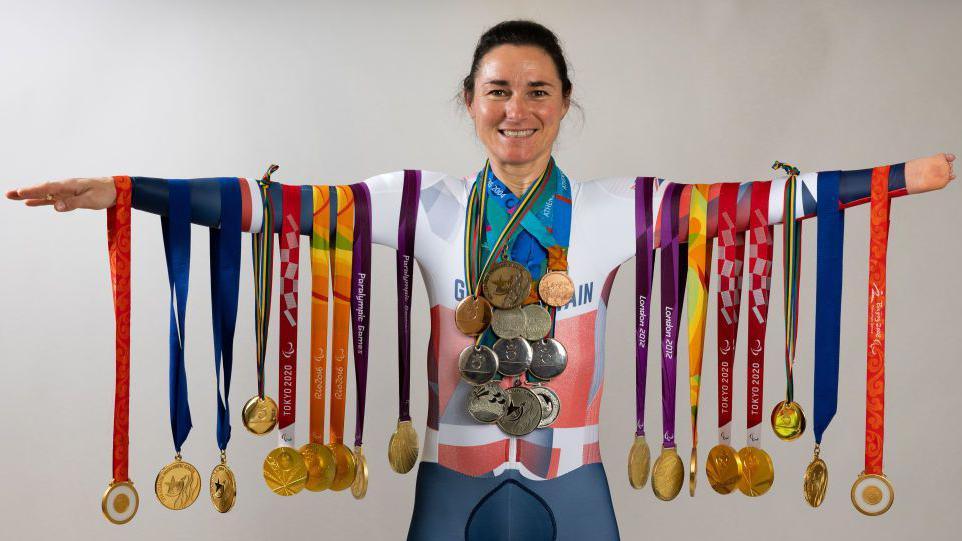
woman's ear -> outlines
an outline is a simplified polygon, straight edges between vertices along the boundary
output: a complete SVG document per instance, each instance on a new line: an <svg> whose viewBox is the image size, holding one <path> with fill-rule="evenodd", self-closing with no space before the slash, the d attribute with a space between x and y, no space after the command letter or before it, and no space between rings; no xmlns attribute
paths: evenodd
<svg viewBox="0 0 962 541"><path fill-rule="evenodd" d="M463 90L462 97L464 102L468 113L473 120L475 117L473 105L473 93L466 90Z"/></svg>
<svg viewBox="0 0 962 541"><path fill-rule="evenodd" d="M569 110L571 101L570 99L570 95L563 98L563 102L562 119L565 117Z"/></svg>

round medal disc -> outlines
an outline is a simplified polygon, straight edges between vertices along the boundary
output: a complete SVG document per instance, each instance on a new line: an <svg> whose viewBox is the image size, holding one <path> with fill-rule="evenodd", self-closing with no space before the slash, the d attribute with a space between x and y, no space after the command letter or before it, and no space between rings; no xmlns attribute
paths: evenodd
<svg viewBox="0 0 962 541"><path fill-rule="evenodd" d="M342 443L333 443L328 445L333 453L336 466L336 470L335 475L330 487L333 491L342 491L352 486L357 473L357 464L352 450Z"/></svg>
<svg viewBox="0 0 962 541"><path fill-rule="evenodd" d="M544 302L552 306L559 307L566 305L571 300L575 289L572 281L566 272L560 271L549 271L539 280L538 287L538 291L539 295Z"/></svg>
<svg viewBox="0 0 962 541"><path fill-rule="evenodd" d="M711 449L706 459L706 473L710 486L719 494L728 494L733 492L737 487L742 475L743 466L738 452L729 445L719 444Z"/></svg>
<svg viewBox="0 0 962 541"><path fill-rule="evenodd" d="M530 389L541 401L542 412L541 413L541 420L537 428L544 428L550 426L559 416L561 409L561 402L559 397L556 392L549 388L541 385L533 385Z"/></svg>
<svg viewBox="0 0 962 541"><path fill-rule="evenodd" d="M533 351L532 346L523 338L518 337L514 338L501 338L492 345L492 349L498 360L498 372L506 376L519 376L525 372L530 367L533 355Z"/></svg>
<svg viewBox="0 0 962 541"><path fill-rule="evenodd" d="M738 452L742 462L743 472L738 484L738 489L747 496L756 497L765 494L771 487L774 480L774 470L771 458L763 449L754 447L745 447Z"/></svg>
<svg viewBox="0 0 962 541"><path fill-rule="evenodd" d="M178 456L175 460L160 470L155 481L155 494L162 505L172 510L181 510L193 504L199 495L201 479L199 474L195 467L189 463L184 461Z"/></svg>
<svg viewBox="0 0 962 541"><path fill-rule="evenodd" d="M553 338L547 338L532 343L533 354L531 365L529 371L538 378L544 380L549 380L559 375L565 370L567 363L567 354L564 348L560 342Z"/></svg>
<svg viewBox="0 0 962 541"><path fill-rule="evenodd" d="M697 448L693 446L690 457L689 472L689 493L692 498L695 494L697 475Z"/></svg>
<svg viewBox="0 0 962 541"><path fill-rule="evenodd" d="M800 405L796 402L791 402L783 401L775 406L771 415L771 423L776 436L785 441L791 441L797 439L804 433L806 426L806 420Z"/></svg>
<svg viewBox="0 0 962 541"><path fill-rule="evenodd" d="M507 407L507 396L504 390L497 381L491 381L482 385L474 386L469 395L467 409L470 415L476 420L482 423L496 423L504 414Z"/></svg>
<svg viewBox="0 0 962 541"><path fill-rule="evenodd" d="M482 288L484 297L496 308L507 309L519 307L525 299L529 296L531 287L531 275L525 267L512 261L505 260L494 264L484 278Z"/></svg>
<svg viewBox="0 0 962 541"><path fill-rule="evenodd" d="M262 468L263 477L268 487L276 494L283 496L290 496L298 493L303 489L307 480L307 468L301 455L298 451L290 447L282 446L271 451L264 460Z"/></svg>
<svg viewBox="0 0 962 541"><path fill-rule="evenodd" d="M353 482L351 486L351 492L353 497L359 500L364 498L366 494L368 486L368 477L369 473L366 459L361 446L356 446L354 450L354 460L356 464L356 474Z"/></svg>
<svg viewBox="0 0 962 541"><path fill-rule="evenodd" d="M630 449L628 457L628 476L630 485L635 489L642 489L647 483L650 472L650 449L643 435L641 436L636 436Z"/></svg>
<svg viewBox="0 0 962 541"><path fill-rule="evenodd" d="M534 341L542 339L546 337L550 331L552 323L551 316L547 309L539 304L529 304L522 307L525 317L525 326L522 332L523 338L530 341Z"/></svg>
<svg viewBox="0 0 962 541"><path fill-rule="evenodd" d="M108 486L102 498L102 511L105 518L109 521L114 524L120 525L128 523L135 515L139 507L139 496L131 481L126 481L122 482L111 482Z"/></svg>
<svg viewBox="0 0 962 541"><path fill-rule="evenodd" d="M236 478L231 470L227 465L225 461L214 467L209 480L209 488L211 500L214 507L218 512L223 513L229 512L234 506L236 499Z"/></svg>
<svg viewBox="0 0 962 541"><path fill-rule="evenodd" d="M245 404L242 411L242 418L245 428L250 432L256 435L263 435L272 431L276 425L277 419L277 404L269 397L260 398L259 396L255 396L249 400Z"/></svg>
<svg viewBox="0 0 962 541"><path fill-rule="evenodd" d="M408 473L414 466L417 462L419 451L419 445L418 436L411 420L399 421L395 430L390 439L388 453L389 464L394 472L402 474Z"/></svg>
<svg viewBox="0 0 962 541"><path fill-rule="evenodd" d="M521 337L525 327L525 312L519 307L509 309L498 309L494 310L491 322L491 330L500 338L504 338L509 339Z"/></svg>
<svg viewBox="0 0 962 541"><path fill-rule="evenodd" d="M479 385L492 380L497 373L498 369L498 357L489 347L482 345L470 345L463 350L459 356L459 371L462 379L474 385Z"/></svg>
<svg viewBox="0 0 962 541"><path fill-rule="evenodd" d="M516 386L505 390L508 400L505 414L497 422L498 426L506 433L516 436L522 436L533 432L541 421L542 408L540 399L528 388Z"/></svg>
<svg viewBox="0 0 962 541"><path fill-rule="evenodd" d="M878 516L888 511L894 502L894 487L884 474L869 474L861 473L853 484L851 491L851 501L858 511L868 516Z"/></svg>
<svg viewBox="0 0 962 541"><path fill-rule="evenodd" d="M314 492L318 492L326 490L331 486L334 478L336 469L334 457L330 449L325 445L317 443L308 443L301 446L299 450L307 470L307 478L304 489Z"/></svg>
<svg viewBox="0 0 962 541"><path fill-rule="evenodd" d="M806 469L803 482L803 491L806 502L812 507L817 507L821 505L827 492L828 474L826 463L816 454L816 455Z"/></svg>
<svg viewBox="0 0 962 541"><path fill-rule="evenodd" d="M460 302L456 308L455 315L455 321L456 325L461 332L470 336L476 336L482 333L487 326L491 323L492 315L492 308L489 302L485 298L480 296L468 295Z"/></svg>
<svg viewBox="0 0 962 541"><path fill-rule="evenodd" d="M663 448L661 454L655 462L651 475L652 488L656 497L663 501L669 501L675 498L679 493L683 484L684 476L684 465L675 448Z"/></svg>

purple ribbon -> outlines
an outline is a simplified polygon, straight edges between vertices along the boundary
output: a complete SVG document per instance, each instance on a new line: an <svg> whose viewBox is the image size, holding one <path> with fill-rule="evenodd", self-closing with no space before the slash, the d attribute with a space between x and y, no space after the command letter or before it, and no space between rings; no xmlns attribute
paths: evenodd
<svg viewBox="0 0 962 541"><path fill-rule="evenodd" d="M662 199L661 214L661 286L662 314L662 388L663 448L675 448L675 404L677 369L677 345L679 333L680 319L684 294L681 288L687 276L687 266L682 260L682 252L679 239L679 216L681 197L685 185L669 184Z"/></svg>
<svg viewBox="0 0 962 541"><path fill-rule="evenodd" d="M652 214L654 177L636 177L634 186L635 196L636 271L635 277L636 311L636 436L645 436L645 405L649 340L650 305L652 288L654 255L653 220Z"/></svg>
<svg viewBox="0 0 962 541"><path fill-rule="evenodd" d="M369 325L371 280L372 220L369 188L362 182L350 185L355 201L355 221L352 263L351 303L356 382L356 409L355 446L362 446L365 409L369 350Z"/></svg>
<svg viewBox="0 0 962 541"><path fill-rule="evenodd" d="M399 219L398 238L398 250L396 256L396 266L398 297L399 389L399 421L410 421L410 344L411 322L410 318L414 272L413 268L416 227L420 193L421 170L405 170Z"/></svg>

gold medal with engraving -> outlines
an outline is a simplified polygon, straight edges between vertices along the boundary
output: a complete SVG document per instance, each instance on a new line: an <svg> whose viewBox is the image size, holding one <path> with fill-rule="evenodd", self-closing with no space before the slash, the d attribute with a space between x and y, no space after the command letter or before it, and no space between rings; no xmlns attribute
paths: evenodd
<svg viewBox="0 0 962 541"><path fill-rule="evenodd" d="M541 298L546 304L557 307L563 306L570 302L575 290L574 285L567 273L563 271L550 270L539 280L538 287L538 293Z"/></svg>
<svg viewBox="0 0 962 541"><path fill-rule="evenodd" d="M491 305L484 297L480 296L468 295L457 306L455 312L455 322L458 329L463 333L470 336L476 336L480 334L488 327L492 320L493 312Z"/></svg>
<svg viewBox="0 0 962 541"><path fill-rule="evenodd" d="M264 435L269 433L276 427L278 410L275 401L267 396L263 397L255 396L246 402L242 411L242 418L245 428L250 432L256 435Z"/></svg>
<svg viewBox="0 0 962 541"><path fill-rule="evenodd" d="M262 467L263 477L268 487L276 494L283 496L288 496L296 494L304 488L307 480L307 468L300 453L291 447L281 446L271 451L264 460Z"/></svg>
<svg viewBox="0 0 962 541"><path fill-rule="evenodd" d="M748 446L742 449L738 453L742 463L742 476L738 484L738 489L747 496L756 497L765 494L772 486L774 479L774 470L772 461L768 453L760 448Z"/></svg>
<svg viewBox="0 0 962 541"><path fill-rule="evenodd" d="M650 448L646 441L645 436L636 436L630 449L628 459L628 475L630 485L635 489L642 489L647 483L650 472Z"/></svg>
<svg viewBox="0 0 962 541"><path fill-rule="evenodd" d="M368 486L368 477L369 473L366 458L363 452L362 446L356 446L354 450L354 459L356 466L356 473L351 488L351 492L354 498L359 500L364 498L366 494Z"/></svg>
<svg viewBox="0 0 962 541"><path fill-rule="evenodd" d="M395 430L390 439L388 453L388 457L389 463L393 471L402 474L409 472L417 462L419 453L419 446L418 435L411 420L399 421Z"/></svg>
<svg viewBox="0 0 962 541"><path fill-rule="evenodd" d="M221 463L214 468L211 474L209 482L210 497L214 507L219 513L226 513L232 509L236 500L236 479L232 471L227 465L226 459L226 455L223 451L221 454Z"/></svg>
<svg viewBox="0 0 962 541"><path fill-rule="evenodd" d="M820 446L816 443L813 459L806 469L803 484L803 491L806 502L812 507L816 507L820 506L824 499L827 490L828 476L827 465L820 457Z"/></svg>
<svg viewBox="0 0 962 541"><path fill-rule="evenodd" d="M858 511L868 516L878 516L888 511L894 502L895 491L893 486L884 474L866 474L862 472L853 484L850 495L852 503Z"/></svg>
<svg viewBox="0 0 962 541"><path fill-rule="evenodd" d="M102 498L102 511L106 519L114 524L120 525L128 523L135 515L139 507L139 496L131 481L117 482L112 481L108 486Z"/></svg>
<svg viewBox="0 0 962 541"><path fill-rule="evenodd" d="M720 494L729 494L736 489L741 478L743 466L738 452L729 445L719 444L711 449L706 460L706 475L712 488Z"/></svg>
<svg viewBox="0 0 962 541"><path fill-rule="evenodd" d="M484 296L494 307L502 309L510 309L520 307L523 301L528 298L531 288L531 275L525 267L508 259L494 264L483 279L482 290Z"/></svg>
<svg viewBox="0 0 962 541"><path fill-rule="evenodd" d="M299 452L303 458L307 472L307 479L305 483L305 488L310 491L317 492L329 489L334 479L336 469L335 460L330 448L325 445L317 443L307 443L300 447Z"/></svg>
<svg viewBox="0 0 962 541"><path fill-rule="evenodd" d="M185 461L177 454L174 461L162 468L155 479L155 494L162 505L172 510L182 510L193 504L199 495L201 479L196 467Z"/></svg>
<svg viewBox="0 0 962 541"><path fill-rule="evenodd" d="M663 501L669 501L674 499L679 493L683 484L684 478L684 466L682 461L674 447L666 448L663 447L661 454L655 462L651 475L652 488L656 497Z"/></svg>
<svg viewBox="0 0 962 541"><path fill-rule="evenodd" d="M694 497L695 493L697 474L697 448L693 446L690 457L689 474L689 493L691 497Z"/></svg>
<svg viewBox="0 0 962 541"><path fill-rule="evenodd" d="M800 405L796 402L792 401L783 401L776 405L771 414L771 423L776 436L785 441L792 441L799 438L804 432L806 427L806 420Z"/></svg>
<svg viewBox="0 0 962 541"><path fill-rule="evenodd" d="M335 491L342 491L352 486L357 472L357 466L354 455L351 449L342 443L331 443L329 445L334 457L336 468L335 475L330 488Z"/></svg>

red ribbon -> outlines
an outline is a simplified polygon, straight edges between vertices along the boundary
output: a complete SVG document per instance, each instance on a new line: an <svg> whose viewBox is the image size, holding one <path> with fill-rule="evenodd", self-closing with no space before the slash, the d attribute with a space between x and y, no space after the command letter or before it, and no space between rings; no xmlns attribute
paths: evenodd
<svg viewBox="0 0 962 541"><path fill-rule="evenodd" d="M131 200L132 186L130 176L117 176L113 178L117 193L115 205L107 210L107 230L109 259L115 318L115 388L112 461L113 482L128 482L130 351L131 277Z"/></svg>
<svg viewBox="0 0 962 541"><path fill-rule="evenodd" d="M882 474L884 437L885 349L886 269L890 202L888 188L889 166L873 168L871 183L870 238L868 294L867 377L866 396L865 468L865 474Z"/></svg>

